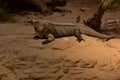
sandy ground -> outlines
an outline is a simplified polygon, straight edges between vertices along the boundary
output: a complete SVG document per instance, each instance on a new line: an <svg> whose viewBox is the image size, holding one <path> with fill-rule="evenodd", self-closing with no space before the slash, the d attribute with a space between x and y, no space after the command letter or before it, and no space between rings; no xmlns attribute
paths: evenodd
<svg viewBox="0 0 120 80"><path fill-rule="evenodd" d="M81 22L82 24L82 20L92 16L96 9L96 5L92 5L97 3L88 4L84 4L84 2L83 1L71 0L73 2L71 3L68 2L67 6L62 7L72 11L72 13L68 13L64 12L60 13L56 12L52 15L47 17L42 16L40 13L28 12L30 13L23 16L24 15L19 15L13 14L14 18L18 20L18 23L4 23L0 24L0 80L120 80L120 40L118 39L112 39L106 42L102 42L101 39L96 38L85 35L82 35L85 40L79 43L75 40L77 39L73 37L65 37L57 39L53 42L47 45L42 45L41 43L44 39L36 40L33 39L34 33L33 27L31 25L27 24L27 21L33 19L40 19L53 21L60 22L66 22L75 23L75 20L78 15L81 15ZM115 11L111 12L112 11L107 11L105 14L103 19L103 23L107 21L108 20L118 20L120 17L120 12ZM80 11L81 8L85 10L84 12Z"/></svg>

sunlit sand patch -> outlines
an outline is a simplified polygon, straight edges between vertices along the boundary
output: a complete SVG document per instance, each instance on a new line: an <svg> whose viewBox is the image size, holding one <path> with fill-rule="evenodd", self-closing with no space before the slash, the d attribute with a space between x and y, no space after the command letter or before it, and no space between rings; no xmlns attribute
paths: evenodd
<svg viewBox="0 0 120 80"><path fill-rule="evenodd" d="M118 39L115 39L111 40L107 42L106 41L106 46L111 47L109 48L113 48L120 49L119 47L120 43L119 45L119 40Z"/></svg>

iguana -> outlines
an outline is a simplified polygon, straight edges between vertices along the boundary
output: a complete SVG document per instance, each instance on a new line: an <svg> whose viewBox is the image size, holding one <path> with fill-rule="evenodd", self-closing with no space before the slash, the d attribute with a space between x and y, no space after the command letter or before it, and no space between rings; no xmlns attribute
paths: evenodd
<svg viewBox="0 0 120 80"><path fill-rule="evenodd" d="M55 38L60 37L71 36L75 36L80 43L83 39L84 40L80 34L83 34L99 38L108 40L114 38L118 36L113 36L102 34L85 25L84 24L80 24L64 23L59 23L55 22L43 21L32 20L32 21L29 22L34 26L34 28L36 35L34 38L35 39L42 38L46 37L47 39L41 43L43 44L47 44L55 40Z"/></svg>

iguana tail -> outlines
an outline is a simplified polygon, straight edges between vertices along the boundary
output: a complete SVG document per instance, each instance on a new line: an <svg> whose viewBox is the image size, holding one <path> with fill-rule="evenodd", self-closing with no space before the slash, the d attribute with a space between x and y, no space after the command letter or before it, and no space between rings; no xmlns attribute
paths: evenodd
<svg viewBox="0 0 120 80"><path fill-rule="evenodd" d="M81 24L79 25L81 34L83 34L95 37L103 39L109 39L116 38L118 36L113 36L102 34L98 32L87 26L83 24Z"/></svg>

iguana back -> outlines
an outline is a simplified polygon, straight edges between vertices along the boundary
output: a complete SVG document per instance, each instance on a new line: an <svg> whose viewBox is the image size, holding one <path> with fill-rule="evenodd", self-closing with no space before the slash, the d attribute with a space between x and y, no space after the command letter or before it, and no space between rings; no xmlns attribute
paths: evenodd
<svg viewBox="0 0 120 80"><path fill-rule="evenodd" d="M113 36L102 34L98 32L87 26L83 24L79 24L65 23L61 23L51 22L53 25L62 26L69 28L70 26L75 27L80 29L80 33L83 34L90 36L91 36L103 39L109 39L114 38L119 36Z"/></svg>

